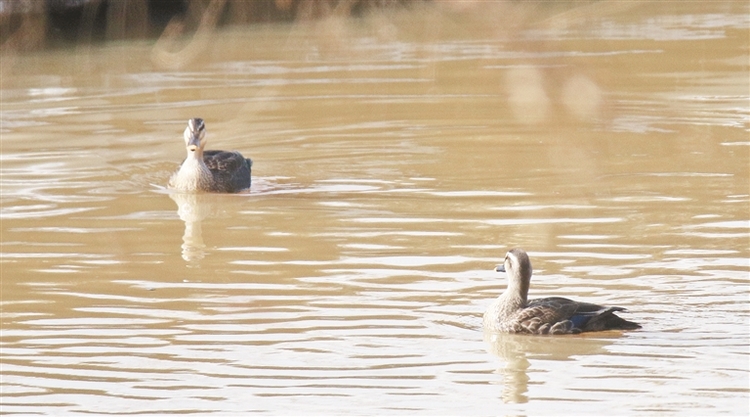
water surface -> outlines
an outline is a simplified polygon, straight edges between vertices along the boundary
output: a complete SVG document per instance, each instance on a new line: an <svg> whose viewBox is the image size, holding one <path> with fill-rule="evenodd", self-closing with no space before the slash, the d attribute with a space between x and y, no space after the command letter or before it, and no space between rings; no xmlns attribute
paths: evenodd
<svg viewBox="0 0 750 417"><path fill-rule="evenodd" d="M2 233L2 413L219 414L587 414L662 414L747 415L750 377L750 167L747 3L722 2L619 5L598 1L589 7L548 8L506 3L427 7L346 20L228 29L214 33L199 59L168 68L152 42L132 42L6 57L2 65L1 229ZM480 315L505 286L505 277L492 269L516 245L528 250L535 268L531 297L562 296L629 308L626 318L642 323L643 330L551 338L482 334ZM183 195L163 188L185 153L181 133L189 117L205 118L210 148L239 150L254 160L252 189L240 195Z"/></svg>

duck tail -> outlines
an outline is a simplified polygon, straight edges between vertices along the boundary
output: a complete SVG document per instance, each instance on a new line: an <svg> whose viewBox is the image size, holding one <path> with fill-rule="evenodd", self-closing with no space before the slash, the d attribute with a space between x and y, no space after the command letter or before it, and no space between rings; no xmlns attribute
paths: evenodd
<svg viewBox="0 0 750 417"><path fill-rule="evenodd" d="M623 308L619 307L610 307L593 317L587 322L583 331L621 330L633 330L641 328L640 324L623 319L614 313L618 311L627 311Z"/></svg>

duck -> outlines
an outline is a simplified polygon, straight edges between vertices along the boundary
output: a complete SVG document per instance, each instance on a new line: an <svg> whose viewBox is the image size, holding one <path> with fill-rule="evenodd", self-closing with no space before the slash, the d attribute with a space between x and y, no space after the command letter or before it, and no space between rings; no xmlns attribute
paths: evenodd
<svg viewBox="0 0 750 417"><path fill-rule="evenodd" d="M531 300L527 299L532 273L532 266L528 255L523 249L515 248L507 252L503 264L497 266L495 271L508 273L508 285L505 291L488 307L483 316L483 326L485 330L502 333L519 333L543 335L576 334L587 332L610 330L634 330L642 327L638 324L624 319L614 313L627 312L626 308L599 305L585 302L578 302L564 297L553 297Z"/></svg>
<svg viewBox="0 0 750 417"><path fill-rule="evenodd" d="M204 150L206 143L206 130L204 120L200 118L190 118L184 133L184 139L187 150L187 156L179 168L169 179L168 187L179 191L194 192L235 193L250 188L252 160L244 157L241 153L236 151Z"/></svg>

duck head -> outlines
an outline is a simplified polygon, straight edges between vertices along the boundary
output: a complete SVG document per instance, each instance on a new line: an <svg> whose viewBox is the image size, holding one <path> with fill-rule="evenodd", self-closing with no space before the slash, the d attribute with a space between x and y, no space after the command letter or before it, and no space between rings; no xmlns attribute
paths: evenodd
<svg viewBox="0 0 750 417"><path fill-rule="evenodd" d="M508 289L521 295L525 301L528 291L532 272L532 268L530 260L524 249L516 248L507 252L503 264L496 266L496 271L501 272L507 272L509 285Z"/></svg>
<svg viewBox="0 0 750 417"><path fill-rule="evenodd" d="M184 132L184 137L189 155L199 150L201 154L206 143L205 136L205 127L203 119L199 118L193 118L188 120L188 125Z"/></svg>

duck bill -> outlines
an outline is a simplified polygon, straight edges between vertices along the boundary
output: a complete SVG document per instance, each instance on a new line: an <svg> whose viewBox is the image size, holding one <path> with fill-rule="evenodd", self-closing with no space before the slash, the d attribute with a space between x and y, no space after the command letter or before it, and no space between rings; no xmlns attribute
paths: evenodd
<svg viewBox="0 0 750 417"><path fill-rule="evenodd" d="M200 137L197 135L192 135L187 144L187 148L189 152L194 152L199 149L200 149Z"/></svg>
<svg viewBox="0 0 750 417"><path fill-rule="evenodd" d="M503 264L499 265L498 264L495 268L495 271L500 272L506 272L505 268Z"/></svg>

